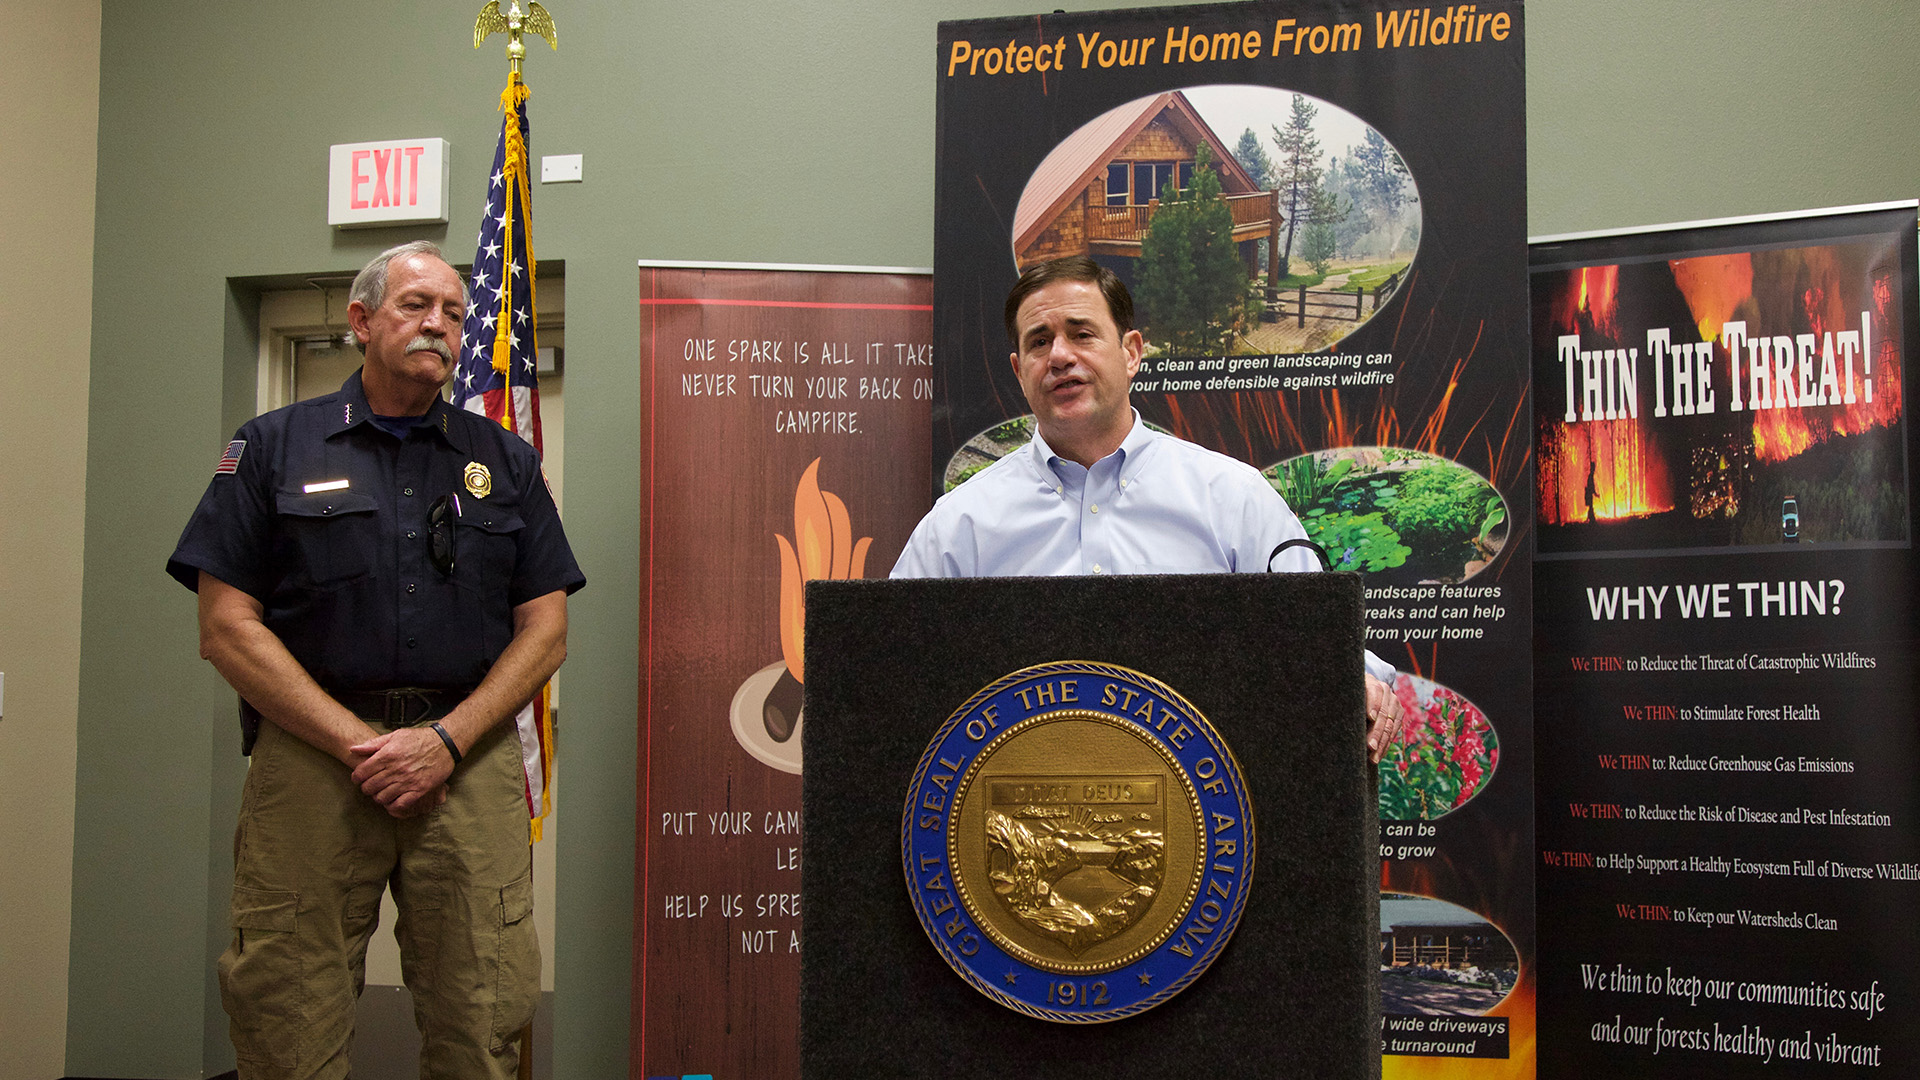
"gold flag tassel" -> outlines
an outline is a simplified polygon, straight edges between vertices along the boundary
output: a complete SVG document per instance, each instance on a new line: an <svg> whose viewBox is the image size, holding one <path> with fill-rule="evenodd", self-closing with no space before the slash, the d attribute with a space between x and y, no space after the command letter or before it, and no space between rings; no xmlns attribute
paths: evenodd
<svg viewBox="0 0 1920 1080"><path fill-rule="evenodd" d="M528 153L519 112L531 93L516 67L500 98L500 109L507 116L503 123L503 180L511 194L504 201L504 211L508 218L502 227L501 240L505 248L502 267L511 266L517 258L524 259L526 287L529 293L529 312L538 299L534 291L535 259L531 246L530 221L523 223L524 251L517 249L513 216L530 212L530 189L528 173ZM491 354L492 367L504 375L510 388L515 381L511 366L510 336L513 332L513 292L517 287L513 273L503 271L495 344ZM527 352L537 352L537 341ZM536 333L534 326L528 326L527 333ZM514 426L503 418L505 426Z"/></svg>

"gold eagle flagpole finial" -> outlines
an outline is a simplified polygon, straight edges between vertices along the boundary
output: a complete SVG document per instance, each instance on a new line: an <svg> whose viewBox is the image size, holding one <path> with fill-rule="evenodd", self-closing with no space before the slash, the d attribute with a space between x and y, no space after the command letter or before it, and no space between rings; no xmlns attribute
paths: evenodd
<svg viewBox="0 0 1920 1080"><path fill-rule="evenodd" d="M503 15L498 0L489 0L480 13L474 27L474 48L479 48L487 37L502 30L508 34L507 54L511 72L519 74L526 52L522 34L530 33L546 39L553 49L557 51L557 32L551 16L538 0L529 0L529 10L523 15L518 0L510 0L509 10Z"/></svg>

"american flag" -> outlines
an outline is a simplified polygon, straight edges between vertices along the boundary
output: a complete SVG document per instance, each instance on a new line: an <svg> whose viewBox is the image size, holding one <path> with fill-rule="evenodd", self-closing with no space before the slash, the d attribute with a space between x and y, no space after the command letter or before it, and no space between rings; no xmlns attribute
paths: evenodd
<svg viewBox="0 0 1920 1080"><path fill-rule="evenodd" d="M463 327L460 359L453 386L453 405L489 417L542 451L536 364L537 349L533 250L530 242L529 129L525 106L529 92L516 69L501 97L502 130L487 183L487 194L469 285L471 303ZM543 822L550 810L553 742L551 722L552 683L548 683L516 717L533 841L541 840Z"/></svg>
<svg viewBox="0 0 1920 1080"><path fill-rule="evenodd" d="M232 440L227 445L217 465L216 475L231 475L237 472L238 466L246 445L246 440Z"/></svg>
<svg viewBox="0 0 1920 1080"><path fill-rule="evenodd" d="M463 326L461 358L453 386L453 404L484 415L522 436L538 450L542 449L536 369L537 345L533 250L530 243L529 130L525 104L529 91L516 70L501 98L502 129L487 184L487 194L469 285L472 303Z"/></svg>

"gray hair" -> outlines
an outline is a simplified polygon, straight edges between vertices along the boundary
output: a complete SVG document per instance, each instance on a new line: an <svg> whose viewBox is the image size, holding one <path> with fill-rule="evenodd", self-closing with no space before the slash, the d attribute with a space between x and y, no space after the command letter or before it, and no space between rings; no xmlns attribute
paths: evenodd
<svg viewBox="0 0 1920 1080"><path fill-rule="evenodd" d="M369 312L378 309L384 301L390 264L395 260L421 255L429 256L452 266L436 243L424 239L409 242L390 248L373 258L355 277L349 292L349 303L358 302ZM466 280L462 278L463 305L471 308L471 297Z"/></svg>

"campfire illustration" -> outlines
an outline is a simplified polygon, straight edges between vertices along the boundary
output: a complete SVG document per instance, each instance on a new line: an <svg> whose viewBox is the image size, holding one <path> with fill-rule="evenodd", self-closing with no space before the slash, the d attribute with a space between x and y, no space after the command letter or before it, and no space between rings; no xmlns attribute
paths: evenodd
<svg viewBox="0 0 1920 1080"><path fill-rule="evenodd" d="M872 537L853 538L849 512L843 500L818 486L819 457L804 470L795 493L793 539L775 533L782 573L778 617L783 658L755 672L737 689L730 707L730 723L736 739L751 756L774 769L795 774L801 773L802 690L804 682L804 584L809 580L861 578Z"/></svg>

